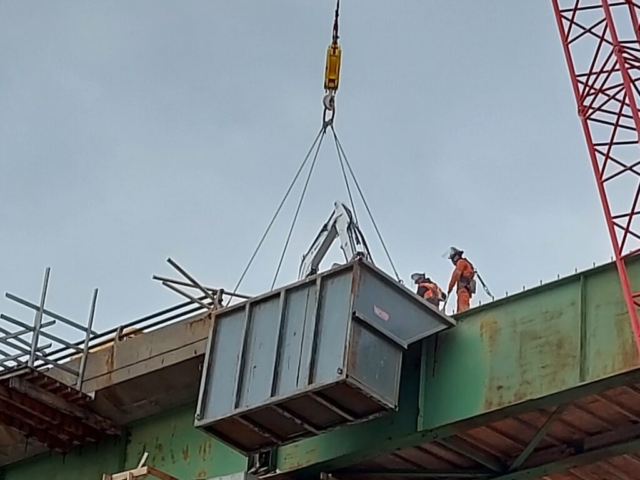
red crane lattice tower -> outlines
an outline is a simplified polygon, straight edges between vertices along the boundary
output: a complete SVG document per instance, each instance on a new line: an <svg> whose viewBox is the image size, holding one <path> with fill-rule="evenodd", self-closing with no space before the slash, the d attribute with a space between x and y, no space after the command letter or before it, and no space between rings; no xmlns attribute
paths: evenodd
<svg viewBox="0 0 640 480"><path fill-rule="evenodd" d="M640 305L640 293L634 293L631 287L625 262L626 258L640 251L640 225L636 221L640 211L640 150L639 146L640 118L638 107L640 92L637 81L640 77L640 29L638 21L640 6L631 0L552 0L554 10L589 153L614 252L615 259L637 347L640 355L640 328L637 309Z"/></svg>

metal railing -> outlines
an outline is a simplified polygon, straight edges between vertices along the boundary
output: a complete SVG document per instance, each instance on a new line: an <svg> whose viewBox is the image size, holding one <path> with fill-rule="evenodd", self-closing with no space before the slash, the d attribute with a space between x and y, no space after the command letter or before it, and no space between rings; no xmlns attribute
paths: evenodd
<svg viewBox="0 0 640 480"><path fill-rule="evenodd" d="M6 293L6 298L35 312L33 322L29 323L5 314L0 315L0 372L26 366L37 369L57 368L71 375L75 379L73 386L81 391L84 381L88 354L114 342L198 315L204 315L223 306L223 297L227 296L242 300L251 296L227 292L223 290L204 286L170 258L167 262L187 280L179 280L154 275L153 279L159 281L166 287L189 300L98 333L93 326L97 307L98 289L94 290L86 323L82 324L46 308L46 303L51 269L46 267L39 304L36 304L10 293ZM51 332L51 327L59 323L69 327L78 339L73 341ZM198 290L202 295L195 296L178 287L185 287ZM79 358L79 364L71 366L69 362ZM4 327L13 326L13 330Z"/></svg>

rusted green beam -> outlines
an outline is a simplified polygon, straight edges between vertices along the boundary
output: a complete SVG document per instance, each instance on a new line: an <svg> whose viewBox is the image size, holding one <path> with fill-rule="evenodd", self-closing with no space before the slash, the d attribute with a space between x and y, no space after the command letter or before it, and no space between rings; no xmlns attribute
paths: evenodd
<svg viewBox="0 0 640 480"><path fill-rule="evenodd" d="M423 379L425 395L420 430L433 429L532 399L541 398L639 367L638 357L616 271L612 264L608 269L582 273L567 280L552 283L553 287L535 289L466 314L456 327L438 335L438 345L432 367ZM640 287L640 262L635 261L627 267L633 282Z"/></svg>
<svg viewBox="0 0 640 480"><path fill-rule="evenodd" d="M360 461L397 450L447 438L466 430L539 408L552 408L576 399L640 380L638 359L615 267L607 265L471 310L460 316L456 327L428 340L419 361L403 365L399 411L380 419L343 428L279 448L276 453L278 474L311 473L344 468ZM628 261L628 271L633 284L640 287L640 260Z"/></svg>
<svg viewBox="0 0 640 480"><path fill-rule="evenodd" d="M480 452L471 445L461 439L455 438L440 439L439 442L448 448L496 472L502 472L507 468L500 462L498 458Z"/></svg>
<svg viewBox="0 0 640 480"><path fill-rule="evenodd" d="M586 377L585 366L587 363L587 348L586 348L588 339L587 336L587 304L586 277L582 274L580 277L579 306L580 332L580 366L579 381L584 382Z"/></svg>
<svg viewBox="0 0 640 480"><path fill-rule="evenodd" d="M46 454L31 458L22 462L0 468L0 479L5 480L58 479L73 480L101 479L103 475L131 469L136 467L145 453L148 453L147 463L177 478L184 479L199 479L212 478L246 470L247 466L246 458L218 441L194 428L193 423L195 404L175 409L128 425L127 432L119 439L107 439L100 443L89 448L75 449L68 455ZM22 450L25 445L17 444Z"/></svg>
<svg viewBox="0 0 640 480"><path fill-rule="evenodd" d="M387 477L420 478L426 479L435 478L441 479L446 478L455 478L486 479L492 475L491 471L479 470L445 470L423 469L392 469L388 470L365 470L343 471L337 472L340 478L352 478L356 479L380 476Z"/></svg>
<svg viewBox="0 0 640 480"><path fill-rule="evenodd" d="M509 468L510 471L517 470L527 459L546 435L555 421L566 409L568 405L564 404L557 407L549 416L543 425L534 436L520 455L516 459Z"/></svg>
<svg viewBox="0 0 640 480"><path fill-rule="evenodd" d="M608 458L636 452L640 449L640 427L635 425L617 432L609 432L595 436L585 441L583 447L584 451L580 453L578 447L566 453L563 458L534 467L493 477L490 480L533 480L603 460ZM590 444L595 446L589 448Z"/></svg>
<svg viewBox="0 0 640 480"><path fill-rule="evenodd" d="M463 431L539 408L551 408L575 399L597 394L619 386L640 383L640 371L634 370L593 382L583 384L543 398L530 400L435 429L417 430L417 409L411 410L410 398L401 397L401 409L397 413L369 422L351 426L281 448L276 452L279 474L294 472L303 477L325 471L332 471L345 468L356 463L385 453L418 445L444 438ZM404 390L409 393L411 385L407 385ZM418 386L414 385L416 396Z"/></svg>

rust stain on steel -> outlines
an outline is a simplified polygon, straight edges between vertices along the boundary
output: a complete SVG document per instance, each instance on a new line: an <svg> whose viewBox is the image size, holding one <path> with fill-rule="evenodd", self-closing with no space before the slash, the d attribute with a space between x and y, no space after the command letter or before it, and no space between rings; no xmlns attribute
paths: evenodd
<svg viewBox="0 0 640 480"><path fill-rule="evenodd" d="M301 451L299 444L292 444L289 448L284 451L284 454L282 459L283 463L287 465L289 470L293 470L302 467L316 463L318 455L318 451L316 447L307 450Z"/></svg>
<svg viewBox="0 0 640 480"><path fill-rule="evenodd" d="M200 469L196 474L196 478L199 479L206 479L207 477L207 471L204 469Z"/></svg>
<svg viewBox="0 0 640 480"><path fill-rule="evenodd" d="M351 328L351 338L346 340L348 341L345 344L345 356L350 352L357 351L361 339L362 333L362 328L355 328ZM351 354L347 358L347 365L348 371L353 371L357 369L357 365L358 355Z"/></svg>
<svg viewBox="0 0 640 480"><path fill-rule="evenodd" d="M487 384L485 389L484 408L489 410L524 401L550 388L564 384L566 378L576 371L576 357L579 353L573 340L560 333L555 335L554 324L558 322L563 313L561 309L551 309L543 313L543 318L538 317L534 323L527 318L520 319L516 325L510 324L502 325L491 317L483 319L480 324L480 334L487 352L490 357Z"/></svg>
<svg viewBox="0 0 640 480"><path fill-rule="evenodd" d="M163 464L166 460L164 453L164 445L160 442L158 437L156 437L154 447L156 451L156 456L160 455L160 460Z"/></svg>
<svg viewBox="0 0 640 480"><path fill-rule="evenodd" d="M189 459L190 458L189 445L187 444L182 450L182 456L185 462L187 462Z"/></svg>
<svg viewBox="0 0 640 480"><path fill-rule="evenodd" d="M618 340L619 348L615 349L613 353L619 358L621 370L638 366L638 355L636 346L633 340L633 336L627 319L628 315L626 310L616 317L624 317L619 320L617 319L613 322Z"/></svg>
<svg viewBox="0 0 640 480"><path fill-rule="evenodd" d="M497 346L499 331L498 321L492 317L485 317L480 322L479 331L481 339L486 351L487 356L491 357L495 352ZM502 395L504 387L493 372L489 372L489 383L485 390L484 409L490 410L503 403Z"/></svg>
<svg viewBox="0 0 640 480"><path fill-rule="evenodd" d="M480 332L483 342L487 347L490 352L495 350L499 332L498 334L499 328L498 323L496 319L492 317L486 317L481 320L479 327Z"/></svg>
<svg viewBox="0 0 640 480"><path fill-rule="evenodd" d="M358 328L348 328L351 332L351 338L347 338L344 347L344 356L346 359L346 364L348 371L352 371L356 369L357 365L357 355L348 355L350 352L357 351L362 331ZM353 304L360 282L360 267L354 265L352 268L352 276L350 286L350 292L349 297L350 304ZM317 307L319 310L321 303L321 288L318 288L317 295ZM351 316L349 322L353 322ZM351 315L355 314L351 311Z"/></svg>
<svg viewBox="0 0 640 480"><path fill-rule="evenodd" d="M208 456L211 454L212 448L212 442L209 438L199 445L198 452L201 458L206 461Z"/></svg>

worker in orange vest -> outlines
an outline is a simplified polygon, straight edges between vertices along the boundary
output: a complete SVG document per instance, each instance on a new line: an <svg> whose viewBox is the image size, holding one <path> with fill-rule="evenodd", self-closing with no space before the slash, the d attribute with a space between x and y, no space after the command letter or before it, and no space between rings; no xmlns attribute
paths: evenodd
<svg viewBox="0 0 640 480"><path fill-rule="evenodd" d="M423 273L415 273L410 276L417 287L416 294L426 300L437 308L439 307L440 302L446 300L446 294L443 293L440 287Z"/></svg>
<svg viewBox="0 0 640 480"><path fill-rule="evenodd" d="M470 303L471 297L476 293L475 271L474 267L467 259L463 257L464 252L452 246L449 252L449 258L455 267L450 280L447 293L449 296L454 286L457 286L456 294L457 296L457 308L456 313L464 312L470 308Z"/></svg>

